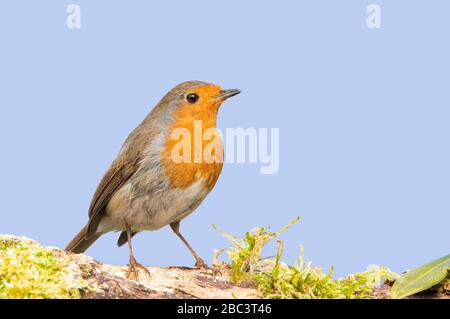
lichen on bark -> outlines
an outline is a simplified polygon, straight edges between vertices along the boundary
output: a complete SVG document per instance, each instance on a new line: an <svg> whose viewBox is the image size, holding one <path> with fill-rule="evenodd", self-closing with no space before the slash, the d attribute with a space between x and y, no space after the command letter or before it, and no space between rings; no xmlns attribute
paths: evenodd
<svg viewBox="0 0 450 319"><path fill-rule="evenodd" d="M79 268L63 258L59 258L51 249L45 248L30 239L24 238L19 238L2 234L0 237L0 298L79 298L81 289L85 287L85 283L80 274Z"/></svg>

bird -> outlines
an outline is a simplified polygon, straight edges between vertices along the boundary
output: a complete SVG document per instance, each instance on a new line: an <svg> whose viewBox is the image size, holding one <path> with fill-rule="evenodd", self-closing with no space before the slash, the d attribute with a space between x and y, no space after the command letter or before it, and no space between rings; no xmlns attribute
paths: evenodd
<svg viewBox="0 0 450 319"><path fill-rule="evenodd" d="M129 266L125 277L139 279L139 269L143 270L150 276L148 269L137 261L133 253L132 237L141 231L153 231L169 225L174 233L179 237L195 259L195 268L208 268L208 266L187 241L180 231L180 222L189 215L193 213L214 187L222 171L224 148L216 126L219 108L227 99L240 93L238 89L223 90L220 85L199 81L187 81L176 86L167 93L125 140L117 156L102 178L92 198L88 213L88 222L68 244L64 250L74 253L83 253L103 234L114 231L120 233L117 243L119 247L127 243L129 252ZM201 134L208 132L214 142L215 150L210 152L216 160L201 160L196 151L180 148L180 141L174 138L178 132L198 133L199 122ZM194 139L182 145L198 147ZM207 146L201 140L200 152L205 151Z"/></svg>

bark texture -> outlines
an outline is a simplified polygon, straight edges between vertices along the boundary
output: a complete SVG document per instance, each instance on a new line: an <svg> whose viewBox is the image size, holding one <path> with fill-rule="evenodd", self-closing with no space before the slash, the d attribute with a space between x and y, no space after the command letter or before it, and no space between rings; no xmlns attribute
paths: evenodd
<svg viewBox="0 0 450 319"><path fill-rule="evenodd" d="M41 278L36 278L36 267L46 267L51 270L47 273L59 279L50 279L47 275L42 279L43 287L52 287L57 284L67 287L73 287L69 296L73 296L73 288L77 297L93 299L140 298L197 299L225 299L236 298L240 299L261 298L255 287L250 284L234 284L229 281L229 270L226 265L221 265L221 269L209 270L204 270L181 267L147 267L150 272L150 276L140 269L138 281L126 279L128 267L103 264L86 255L69 253L57 248L43 247L34 241L27 238L7 235L0 235L0 247L3 251L4 261L0 260L0 297L2 287L9 289L20 286L22 291L27 291L25 297L30 296L28 291L33 291L34 296L48 297L46 293L39 294L36 288ZM444 287L440 285L408 298L450 299L450 287ZM382 286L373 290L372 297L378 299L390 299L390 283L386 283ZM29 254L28 263L24 263L24 255L18 254L25 251ZM18 276L21 266L25 271L21 274L30 274L30 278L24 278L25 275ZM38 264L34 264L34 254L41 256ZM17 289L12 289L16 294L12 298L22 298L17 293ZM48 255L48 261L41 258ZM58 294L50 298L61 296ZM58 269L57 273L52 269Z"/></svg>

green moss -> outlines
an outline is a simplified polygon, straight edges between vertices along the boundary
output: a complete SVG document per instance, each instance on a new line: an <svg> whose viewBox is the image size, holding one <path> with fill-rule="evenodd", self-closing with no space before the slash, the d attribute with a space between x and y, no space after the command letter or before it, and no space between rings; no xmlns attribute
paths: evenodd
<svg viewBox="0 0 450 319"><path fill-rule="evenodd" d="M76 279L70 271L69 262L56 257L53 251L45 248L34 242L27 240L20 240L14 237L0 236L0 298L80 298L79 290L85 285L81 279Z"/></svg>
<svg viewBox="0 0 450 319"><path fill-rule="evenodd" d="M255 228L248 232L246 234L244 239L237 237L226 232L215 225L212 226L217 230L233 244L233 247L226 249L222 249L217 253L227 252L231 260L231 281L238 282L253 280L253 273L258 270L261 266L262 261L261 254L263 247L272 240L287 230L299 220L299 216L278 232L272 232L263 228Z"/></svg>
<svg viewBox="0 0 450 319"><path fill-rule="evenodd" d="M319 268L314 267L309 263L304 262L303 246L301 250L301 254L294 265L290 266L285 264L281 261L284 247L282 241L278 241L276 254L274 258L265 258L261 257L262 248L268 243L297 222L300 218L296 218L279 232L271 232L261 228L256 228L246 233L245 238L241 239L225 232L213 225L217 229L232 242L233 246L225 250L231 260L231 273L230 280L234 282L251 282L256 285L261 296L267 298L370 298L370 293L374 287L386 280L393 280L397 275L384 267L377 267L362 273L353 274L341 279L332 279L333 268L326 274Z"/></svg>

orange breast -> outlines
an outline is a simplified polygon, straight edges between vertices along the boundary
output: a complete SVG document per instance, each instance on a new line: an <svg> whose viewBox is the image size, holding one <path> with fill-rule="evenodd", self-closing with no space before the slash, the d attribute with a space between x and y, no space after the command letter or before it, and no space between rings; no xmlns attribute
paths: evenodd
<svg viewBox="0 0 450 319"><path fill-rule="evenodd" d="M216 128L217 108L210 109L187 107L182 107L173 113L175 120L170 129L167 138L165 146L161 152L162 163L165 175L168 179L171 187L186 188L201 178L205 181L205 186L210 190L213 188L221 172L223 164L223 145ZM179 158L174 160L174 152L176 156L183 156L183 162L179 162ZM212 162L206 158L209 155L214 155L215 161ZM181 135L175 134L176 139L172 133L181 132ZM190 147L190 151L186 149Z"/></svg>

